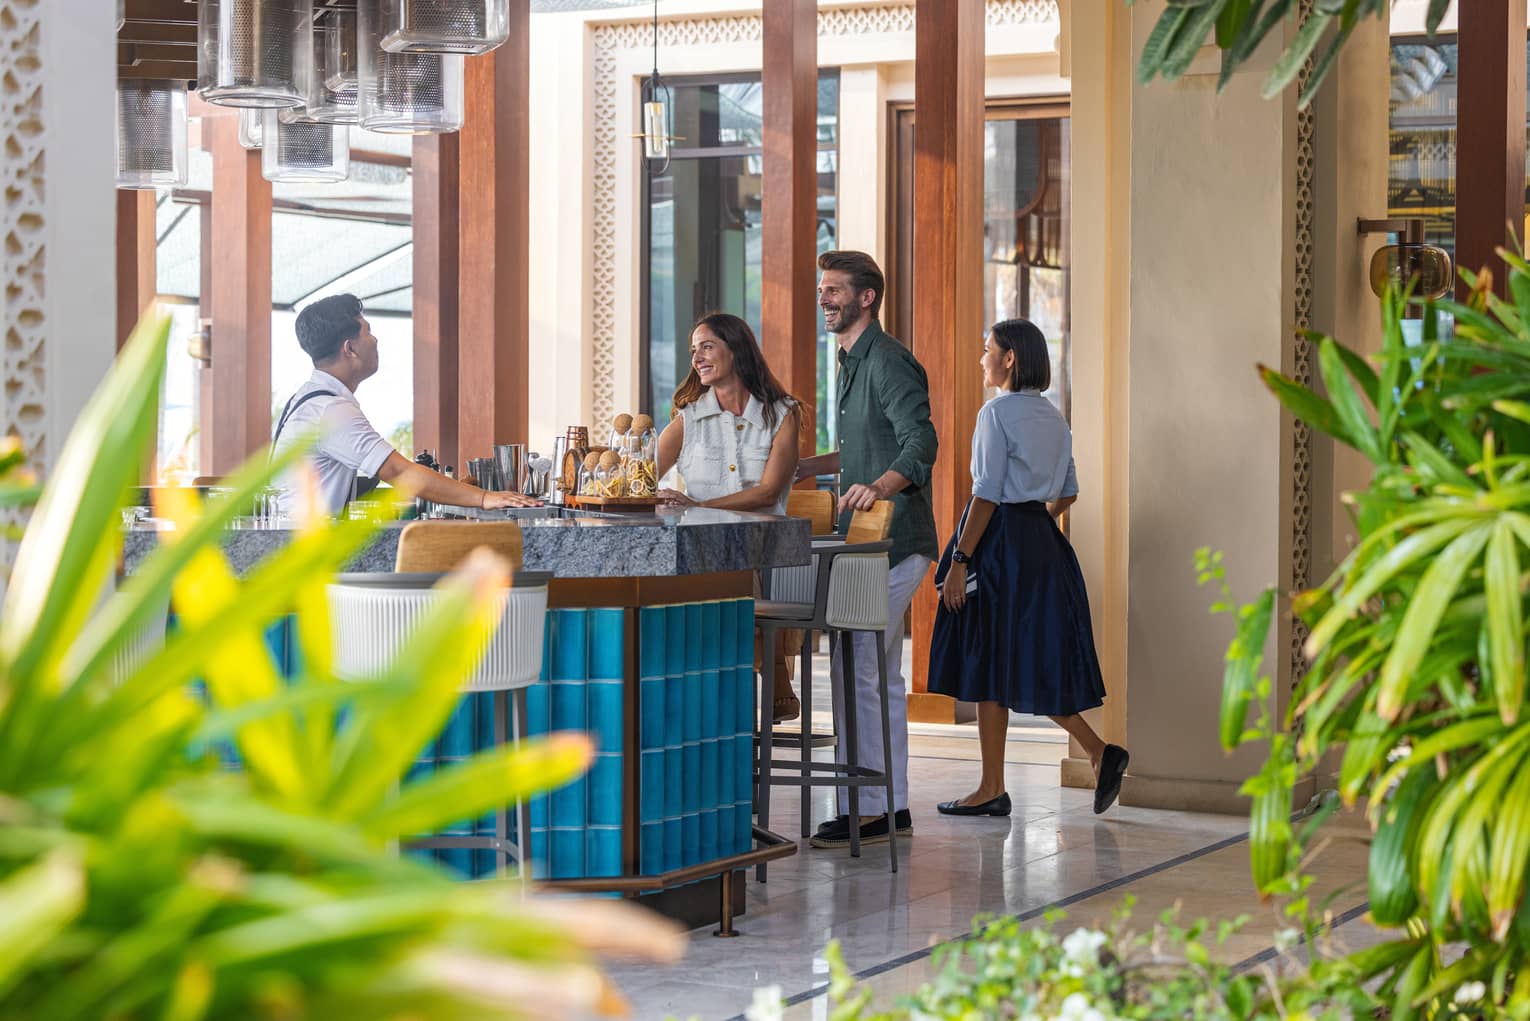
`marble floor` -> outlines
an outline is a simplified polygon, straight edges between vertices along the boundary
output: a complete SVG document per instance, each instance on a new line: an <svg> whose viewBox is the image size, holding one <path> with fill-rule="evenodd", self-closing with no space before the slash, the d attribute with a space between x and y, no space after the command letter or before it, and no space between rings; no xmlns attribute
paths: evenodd
<svg viewBox="0 0 1530 1021"><path fill-rule="evenodd" d="M1129 894L1137 899L1137 917L1149 919L1178 903L1186 917L1252 918L1220 952L1228 962L1260 966L1284 922L1254 895L1248 873L1246 818L1117 807L1103 816L1092 815L1092 792L1059 787L1057 765L1066 751L1065 737L1056 729L1011 729L1006 780L1015 808L1009 819L954 819L937 814L934 803L964 793L976 783L978 745L969 729L915 726L911 738L911 799L915 835L900 848L900 871L891 874L886 845L867 846L858 860L844 850L816 850L801 840L796 856L771 864L766 884L749 879L747 913L736 921L740 939L715 939L710 926L691 932L686 959L670 969L618 964L608 970L638 1019L739 1019L758 988L778 986L790 1019L827 1019L825 944L838 939L849 967L875 992L879 1003L889 1003L931 977L931 950L971 932L974 915L1008 913L1035 922L1050 908L1063 907L1076 923L1104 918ZM1365 849L1339 831L1321 848L1316 896L1331 895L1339 938L1362 946L1371 937L1363 920ZM796 837L799 804L796 788L776 788L771 809L776 831ZM832 814L832 789L812 793L813 825Z"/></svg>

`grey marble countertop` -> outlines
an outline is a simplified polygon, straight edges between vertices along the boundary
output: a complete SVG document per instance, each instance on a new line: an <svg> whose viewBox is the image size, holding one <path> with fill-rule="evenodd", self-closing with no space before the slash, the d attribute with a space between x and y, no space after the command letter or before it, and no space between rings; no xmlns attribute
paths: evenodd
<svg viewBox="0 0 1530 1021"><path fill-rule="evenodd" d="M804 520L704 508L663 509L653 514L607 514L547 508L474 513L477 518L520 521L523 534L523 570L549 572L560 578L627 577L670 577L804 564L810 561L810 524ZM225 534L224 549L236 571L242 573L288 542L293 529L246 519ZM363 572L392 572L399 536L407 522L388 522L348 569ZM127 528L124 538L124 569L131 574L156 545L163 524L149 519Z"/></svg>

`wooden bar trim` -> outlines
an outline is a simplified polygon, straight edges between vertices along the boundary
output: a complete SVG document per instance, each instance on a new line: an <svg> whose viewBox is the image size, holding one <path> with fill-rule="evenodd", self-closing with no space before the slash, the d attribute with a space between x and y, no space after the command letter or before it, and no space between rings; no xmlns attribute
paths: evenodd
<svg viewBox="0 0 1530 1021"><path fill-rule="evenodd" d="M575 608L608 607L629 608L754 597L754 572L748 571L667 577L555 578L549 582L548 608Z"/></svg>
<svg viewBox="0 0 1530 1021"><path fill-rule="evenodd" d="M268 445L271 422L272 187L261 175L261 153L242 149L237 138L237 117L224 115L204 118L202 126L213 156L212 243L208 254L216 263L210 276L213 304L211 339L213 406L203 408L203 428L212 430L212 464L202 464L203 474L227 475Z"/></svg>
<svg viewBox="0 0 1530 1021"><path fill-rule="evenodd" d="M496 443L526 442L529 425L529 0L512 3L509 41L492 53L466 59L465 116L461 137L459 249L459 310L458 457L488 456Z"/></svg>
<svg viewBox="0 0 1530 1021"><path fill-rule="evenodd" d="M1507 298L1507 275L1494 249L1512 244L1511 235L1523 232L1526 219L1526 0L1474 0L1459 5L1457 107L1456 256L1459 267L1476 271L1487 265L1493 269L1495 292ZM1469 288L1458 281L1457 294L1463 301Z"/></svg>
<svg viewBox="0 0 1530 1021"><path fill-rule="evenodd" d="M913 245L912 250L912 335L907 339L928 374L932 417L941 452L930 482L938 534L943 539L952 533L970 492L970 467L965 456L984 393L975 365L982 329L982 279L984 88L984 6L982 0L916 0ZM913 602L913 691L927 693L928 653L937 597L932 586L920 584Z"/></svg>
<svg viewBox="0 0 1530 1021"><path fill-rule="evenodd" d="M419 136L413 144L413 259L414 397L413 434L415 449L436 451L441 463L462 464L458 458L459 288L459 208L460 144L458 134Z"/></svg>
<svg viewBox="0 0 1530 1021"><path fill-rule="evenodd" d="M566 892L608 892L636 894L660 891L736 870L742 870L761 863L794 856L798 849L797 842L756 826L752 828L754 839L762 845L753 850L656 875L558 880L534 884L538 890Z"/></svg>
<svg viewBox="0 0 1530 1021"><path fill-rule="evenodd" d="M817 0L778 0L763 7L763 125L761 343L768 365L787 391L800 399L805 412L799 433L799 451L807 457L816 453L817 341L816 289L817 189Z"/></svg>

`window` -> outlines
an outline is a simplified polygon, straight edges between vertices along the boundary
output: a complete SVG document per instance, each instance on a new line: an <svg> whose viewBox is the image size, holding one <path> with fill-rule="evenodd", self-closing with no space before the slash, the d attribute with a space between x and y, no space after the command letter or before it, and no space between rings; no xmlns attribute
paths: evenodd
<svg viewBox="0 0 1530 1021"><path fill-rule="evenodd" d="M1455 253L1456 144L1457 116L1456 74L1458 49L1454 36L1439 36L1433 39L1394 38L1391 49L1388 213L1390 217L1424 217L1427 241ZM1530 166L1527 166L1527 210L1530 210ZM1527 58L1527 80L1530 80L1530 58ZM1523 239L1526 224L1517 225Z"/></svg>
<svg viewBox="0 0 1530 1021"><path fill-rule="evenodd" d="M746 318L758 335L760 326L762 86L758 76L725 77L673 81L672 131L679 139L666 172L646 177L644 342L641 346L642 391L644 404L661 424L671 416L673 391L689 370L689 327L700 315L721 310ZM818 127L818 251L835 247L838 75L831 72L820 76ZM820 312L818 391L816 397L819 451L833 449L832 337L823 329Z"/></svg>
<svg viewBox="0 0 1530 1021"><path fill-rule="evenodd" d="M984 154L984 327L1006 318L1029 318L1047 338L1052 360L1052 386L1046 394L1066 416L1071 414L1069 292L1070 121L1066 104L991 101L985 113ZM883 314L891 332L907 343L912 333L913 308L912 275L914 188L914 110L902 104L892 111L895 148L888 302ZM978 338L973 339L973 373L979 352Z"/></svg>

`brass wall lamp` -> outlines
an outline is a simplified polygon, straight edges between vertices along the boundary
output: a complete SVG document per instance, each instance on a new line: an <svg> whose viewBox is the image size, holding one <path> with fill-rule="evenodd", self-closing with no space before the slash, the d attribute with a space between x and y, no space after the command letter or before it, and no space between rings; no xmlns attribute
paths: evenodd
<svg viewBox="0 0 1530 1021"><path fill-rule="evenodd" d="M1398 234L1400 243L1386 245L1376 251L1369 262L1369 282L1374 293L1380 297L1390 285L1401 292L1411 281L1415 300L1431 300L1441 298L1450 292L1454 285L1454 271L1450 254L1442 248L1425 243L1424 219L1416 218L1358 219L1357 224L1358 234L1393 233Z"/></svg>

